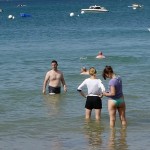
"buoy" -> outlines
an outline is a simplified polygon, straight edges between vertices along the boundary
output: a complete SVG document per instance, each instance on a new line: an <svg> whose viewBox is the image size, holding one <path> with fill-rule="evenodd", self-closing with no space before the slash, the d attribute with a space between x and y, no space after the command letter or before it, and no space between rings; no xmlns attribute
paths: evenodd
<svg viewBox="0 0 150 150"><path fill-rule="evenodd" d="M16 18L12 15L10 15L9 14L8 19L14 19Z"/></svg>
<svg viewBox="0 0 150 150"><path fill-rule="evenodd" d="M82 11L81 10L81 14L84 14L86 12Z"/></svg>
<svg viewBox="0 0 150 150"><path fill-rule="evenodd" d="M75 15L72 11L70 14L70 17L73 17Z"/></svg>
<svg viewBox="0 0 150 150"><path fill-rule="evenodd" d="M12 19L12 17L14 16L10 15L9 14L8 19Z"/></svg>

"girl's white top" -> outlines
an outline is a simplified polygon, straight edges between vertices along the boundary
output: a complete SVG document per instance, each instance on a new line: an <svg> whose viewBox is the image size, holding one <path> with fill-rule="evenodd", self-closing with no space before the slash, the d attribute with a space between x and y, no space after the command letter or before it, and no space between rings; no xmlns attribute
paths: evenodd
<svg viewBox="0 0 150 150"><path fill-rule="evenodd" d="M80 90L82 91L83 87L86 86L87 86L88 91L88 95L91 96L96 96L102 94L103 91L104 93L105 89L104 85L103 85L101 80L99 79L92 79L88 78L86 79L81 83L77 89L77 90L81 91Z"/></svg>

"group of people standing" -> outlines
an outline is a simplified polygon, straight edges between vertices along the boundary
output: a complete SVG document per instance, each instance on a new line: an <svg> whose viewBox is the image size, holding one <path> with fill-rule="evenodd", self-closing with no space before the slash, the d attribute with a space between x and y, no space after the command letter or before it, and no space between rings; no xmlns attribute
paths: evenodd
<svg viewBox="0 0 150 150"><path fill-rule="evenodd" d="M110 79L108 85L109 85L109 89L107 92L101 80L97 78L96 74L97 72L95 68L91 67L88 71L88 73L90 77L85 79L78 87L77 90L81 95L82 96L86 98L85 109L85 117L86 119L90 119L91 115L93 109L95 109L95 118L96 120L100 120L101 114L102 104L102 100L103 96L109 97L108 98L108 108L110 119L110 127L115 127L116 116L116 112L118 111L120 119L122 126L126 126L127 124L125 113L126 108L122 87L122 81L121 77L115 74L112 67L110 66L106 66L103 71L102 75L105 80L108 78ZM59 69L58 71L58 64L56 60L51 61L51 70L47 72L44 80L43 87L43 94L46 94L46 87L48 83L49 94L57 94L61 93L61 85L62 83L65 92L67 92L67 88L63 74ZM83 86L84 87L86 86L88 90L88 91L87 95L83 90Z"/></svg>

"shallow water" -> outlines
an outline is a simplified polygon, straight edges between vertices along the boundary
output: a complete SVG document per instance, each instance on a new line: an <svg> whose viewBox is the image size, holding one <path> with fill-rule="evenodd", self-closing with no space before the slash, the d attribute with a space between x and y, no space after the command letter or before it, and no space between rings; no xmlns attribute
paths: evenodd
<svg viewBox="0 0 150 150"><path fill-rule="evenodd" d="M0 61L0 89L1 93L0 100L0 149L29 150L33 149L40 150L71 150L83 149L96 150L134 150L147 150L149 147L150 122L148 110L150 105L149 98L149 93L150 53L149 49L150 45L150 32L147 30L150 26L149 14L150 10L148 0L141 1L145 8L139 10L133 10L127 6L133 2L129 0L125 1L118 0L114 2L110 1L97 1L84 0L70 1L66 0L60 1L34 1L28 1L26 0L22 2L27 5L26 7L18 8L18 1L0 1L0 5L4 12L0 14L0 46L1 44L0 53L1 58ZM93 112L92 118L89 122L84 119L84 110L85 100L78 94L76 90L78 86L87 76L80 76L80 69L83 65L88 68L92 66L96 67L98 73L98 77L102 79L101 75L102 69L107 65L112 65L116 73L123 77L123 88L127 107L126 114L128 122L128 129L122 129L117 114L117 119L116 126L114 130L109 129L109 118L107 108L107 98L103 98L102 120L96 123ZM59 69L63 71L68 88L68 92L64 93L62 88L62 94L52 96L46 95L42 95L42 86L45 74L50 68L50 63L55 58L59 64ZM96 5L94 3L103 5L111 11L109 13L97 14L80 14L80 9L92 5ZM99 60L95 58L99 51L102 51L107 59ZM33 15L29 18L21 18L18 14L24 12ZM10 21L7 17L10 14L15 15L15 19ZM69 12L75 12L74 18L69 16ZM103 82L106 88L108 88L108 80Z"/></svg>

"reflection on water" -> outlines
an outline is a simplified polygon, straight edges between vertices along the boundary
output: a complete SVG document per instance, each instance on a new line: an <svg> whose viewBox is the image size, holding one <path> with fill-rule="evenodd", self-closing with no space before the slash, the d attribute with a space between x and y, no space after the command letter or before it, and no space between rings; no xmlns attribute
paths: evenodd
<svg viewBox="0 0 150 150"><path fill-rule="evenodd" d="M87 149L90 150L101 150L99 149L106 150L128 150L128 147L126 139L127 135L126 130L126 128L120 128L118 129L114 128L109 130L102 122L98 121L90 120L86 120L84 124L84 132L85 138L87 142ZM110 130L108 131L110 131L107 137L106 132L106 131Z"/></svg>
<svg viewBox="0 0 150 150"><path fill-rule="evenodd" d="M104 127L102 127L101 123L98 121L86 120L84 126L84 128L85 136L88 141L89 148L88 148L89 150L92 149L90 150L96 149L100 147L101 147L103 141L101 135L103 133L104 129Z"/></svg>
<svg viewBox="0 0 150 150"><path fill-rule="evenodd" d="M113 129L110 129L109 141L108 144L109 150L127 150L128 148L127 142L126 141L127 134L126 133L126 128L122 128L118 130L117 131L114 127Z"/></svg>
<svg viewBox="0 0 150 150"><path fill-rule="evenodd" d="M59 105L60 107L61 94L56 94L54 95L44 95L44 99L46 103L46 104L48 107L49 115L54 115L55 113L55 115L59 113L60 108Z"/></svg>

